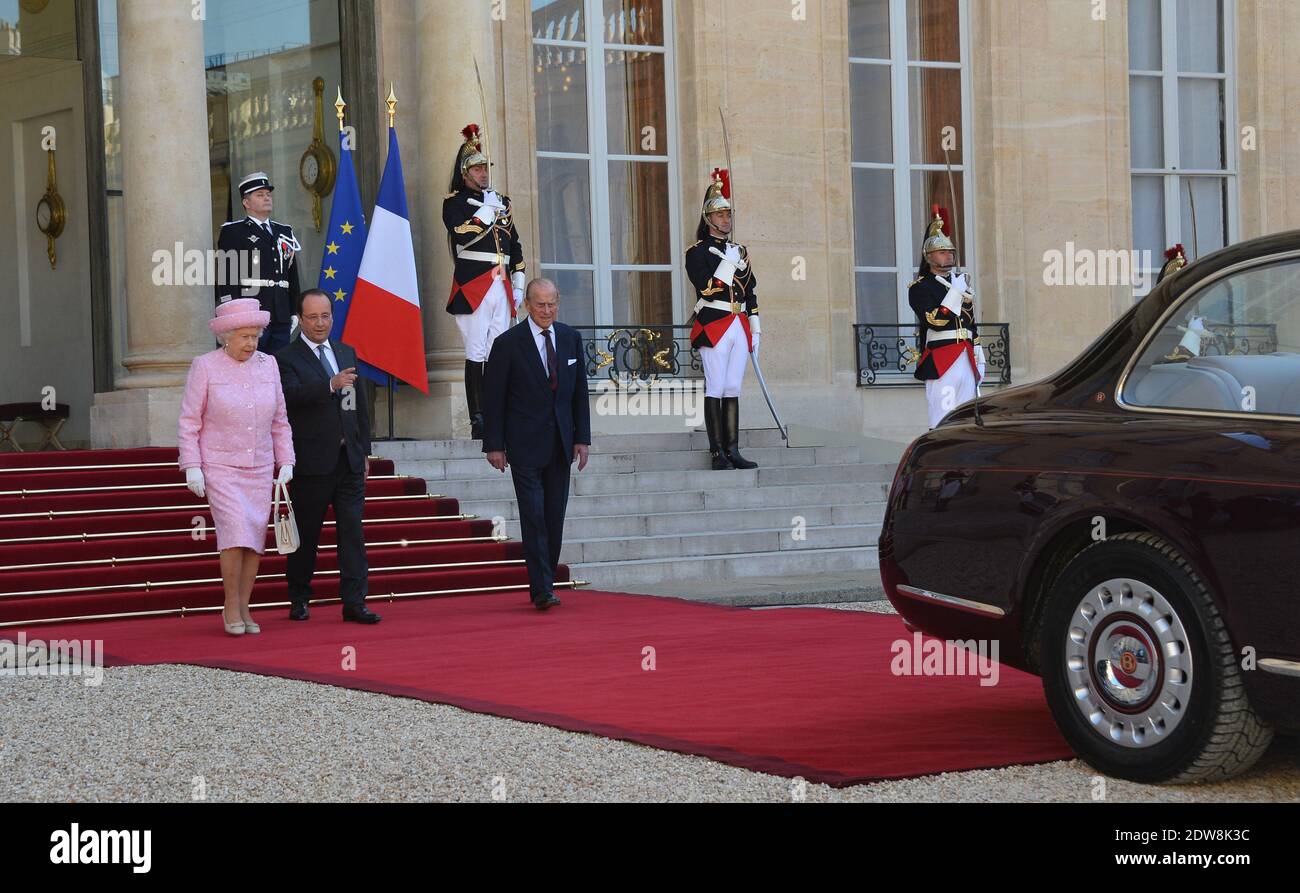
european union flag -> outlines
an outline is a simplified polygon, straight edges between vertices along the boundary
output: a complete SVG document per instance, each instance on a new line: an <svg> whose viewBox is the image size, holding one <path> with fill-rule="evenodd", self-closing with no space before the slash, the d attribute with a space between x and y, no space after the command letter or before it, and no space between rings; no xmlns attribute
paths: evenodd
<svg viewBox="0 0 1300 893"><path fill-rule="evenodd" d="M347 147L344 132L340 131L340 159L318 287L333 298L333 323L330 337L341 342L367 238L367 229L355 173L351 149ZM388 385L388 374L358 359L358 373L380 385Z"/></svg>

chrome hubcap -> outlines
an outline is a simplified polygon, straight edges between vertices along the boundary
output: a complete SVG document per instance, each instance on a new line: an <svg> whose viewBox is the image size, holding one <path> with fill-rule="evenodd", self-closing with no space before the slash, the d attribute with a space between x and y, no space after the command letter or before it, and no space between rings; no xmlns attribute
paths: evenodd
<svg viewBox="0 0 1300 893"><path fill-rule="evenodd" d="M1098 584L1079 601L1066 636L1065 658L1067 678L1076 708L1097 733L1116 745L1132 748L1149 747L1163 740L1181 723L1189 705L1193 678L1192 654L1183 624L1169 602L1155 589L1135 579L1117 578Z"/></svg>

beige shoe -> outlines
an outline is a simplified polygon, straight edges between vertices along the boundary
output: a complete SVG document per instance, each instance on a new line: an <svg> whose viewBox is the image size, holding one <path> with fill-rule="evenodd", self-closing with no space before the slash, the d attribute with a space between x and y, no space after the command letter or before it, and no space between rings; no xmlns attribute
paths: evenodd
<svg viewBox="0 0 1300 893"><path fill-rule="evenodd" d="M251 620L249 620L244 622L245 632L249 634L260 634L261 630L260 625Z"/></svg>
<svg viewBox="0 0 1300 893"><path fill-rule="evenodd" d="M233 623L226 623L223 616L223 625L227 634L238 636L246 634L246 626L244 622L240 621Z"/></svg>

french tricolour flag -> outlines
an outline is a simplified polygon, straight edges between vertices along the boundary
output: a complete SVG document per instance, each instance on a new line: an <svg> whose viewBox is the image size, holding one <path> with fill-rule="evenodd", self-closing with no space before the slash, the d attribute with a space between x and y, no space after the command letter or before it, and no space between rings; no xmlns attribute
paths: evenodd
<svg viewBox="0 0 1300 893"><path fill-rule="evenodd" d="M359 358L428 394L428 381L414 251L396 130L390 127L389 151L343 335L344 343L354 346Z"/></svg>

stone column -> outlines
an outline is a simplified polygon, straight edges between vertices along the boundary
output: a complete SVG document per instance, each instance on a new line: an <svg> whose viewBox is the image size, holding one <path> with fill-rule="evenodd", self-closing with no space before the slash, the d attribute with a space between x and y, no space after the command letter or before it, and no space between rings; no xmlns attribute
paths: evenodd
<svg viewBox="0 0 1300 893"><path fill-rule="evenodd" d="M92 440L98 448L174 444L181 386L193 357L214 346L206 325L214 310L211 284L155 284L156 252L165 251L170 260L179 242L184 251L213 249L203 23L193 18L191 3L118 0L125 236L127 351L121 362L128 372L119 378L115 392L97 394L92 411Z"/></svg>
<svg viewBox="0 0 1300 893"><path fill-rule="evenodd" d="M464 125L475 122L486 129L492 160L492 185L499 191L509 193L505 176L504 135L498 112L496 36L502 24L492 20L492 3L466 3L461 0L426 0L417 4L418 80L418 140L421 150L415 161L426 190L413 207L420 218L421 291L425 340L430 380L430 398L398 409L402 419L417 420L421 430L411 431L399 422L399 433L407 436L468 437L469 427L464 394L464 352L458 330L445 308L453 270L440 211ZM484 121L475 72L475 59L481 73L490 120Z"/></svg>

